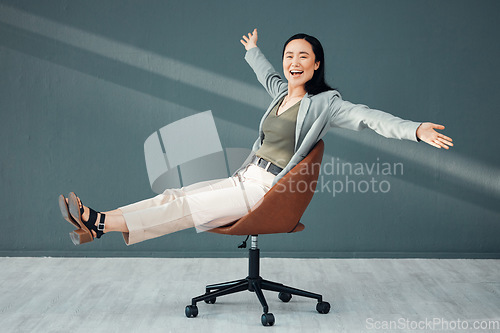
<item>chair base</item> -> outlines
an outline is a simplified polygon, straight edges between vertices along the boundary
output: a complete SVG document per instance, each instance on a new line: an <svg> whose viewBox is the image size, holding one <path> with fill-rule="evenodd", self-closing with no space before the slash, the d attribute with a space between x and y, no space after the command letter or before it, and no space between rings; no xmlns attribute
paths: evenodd
<svg viewBox="0 0 500 333"><path fill-rule="evenodd" d="M263 314L260 320L264 326L272 326L275 320L273 314L269 312L268 305L262 290L274 291L279 293L278 298L284 302L289 302L293 295L301 296L316 299L317 303L316 310L320 313L325 314L329 312L330 308L330 303L322 301L322 295L283 285L283 284L266 280L261 278L258 273L259 269L259 249L253 248L249 250L249 276L244 279L209 285L206 286L206 293L197 297L192 298L192 303L186 307L185 312L187 317L196 317L198 313L198 309L195 303L203 301L208 304L214 304L217 297L236 293L247 290L255 293L261 304L263 309Z"/></svg>

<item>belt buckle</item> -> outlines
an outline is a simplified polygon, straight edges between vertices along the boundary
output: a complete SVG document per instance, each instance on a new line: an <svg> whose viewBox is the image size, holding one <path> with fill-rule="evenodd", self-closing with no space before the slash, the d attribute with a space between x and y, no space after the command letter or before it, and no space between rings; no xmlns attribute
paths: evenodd
<svg viewBox="0 0 500 333"><path fill-rule="evenodd" d="M262 168L267 172L268 172L268 170L272 164L271 162L266 160L263 158L257 158L256 165ZM263 166L262 167L261 162L264 162L265 164L265 166Z"/></svg>
<svg viewBox="0 0 500 333"><path fill-rule="evenodd" d="M265 166L260 166L267 172L272 163L268 161L263 158L259 158L258 162L257 163L258 166L260 163L260 162L264 162L266 163Z"/></svg>

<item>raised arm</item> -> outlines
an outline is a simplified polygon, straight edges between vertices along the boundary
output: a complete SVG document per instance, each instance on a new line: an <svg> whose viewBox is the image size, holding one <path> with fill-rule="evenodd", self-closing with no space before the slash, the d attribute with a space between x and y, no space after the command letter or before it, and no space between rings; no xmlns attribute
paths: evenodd
<svg viewBox="0 0 500 333"><path fill-rule="evenodd" d="M255 30L247 36L244 35L240 42L244 45L246 50L245 59L254 71L259 81L273 99L287 89L287 84L284 82L279 74L269 62L257 46L257 29L253 29Z"/></svg>

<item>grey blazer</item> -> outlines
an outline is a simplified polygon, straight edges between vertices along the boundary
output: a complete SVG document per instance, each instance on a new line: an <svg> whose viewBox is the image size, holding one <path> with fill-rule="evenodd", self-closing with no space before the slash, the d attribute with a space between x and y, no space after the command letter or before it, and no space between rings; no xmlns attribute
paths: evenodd
<svg viewBox="0 0 500 333"><path fill-rule="evenodd" d="M388 138L403 139L417 141L416 130L421 123L402 119L385 112L369 108L365 105L352 103L343 100L339 92L335 90L331 90L315 95L306 94L301 102L297 117L295 136L295 145L294 154L284 169L275 177L273 185L305 157L319 140L327 133L330 128L337 127L360 131L365 128L369 128L381 135ZM288 84L282 80L279 74L268 61L258 47L254 47L246 52L245 59L254 71L259 81L265 88L273 100L261 120L259 127L259 135L252 148L252 152L245 161L241 168L237 170L235 174L248 164L262 144L264 137L262 127L265 119L271 110L282 97L288 93Z"/></svg>

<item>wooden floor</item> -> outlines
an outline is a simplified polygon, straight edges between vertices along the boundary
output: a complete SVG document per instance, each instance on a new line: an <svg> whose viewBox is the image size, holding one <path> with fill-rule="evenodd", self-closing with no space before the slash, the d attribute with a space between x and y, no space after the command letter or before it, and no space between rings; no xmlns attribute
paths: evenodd
<svg viewBox="0 0 500 333"><path fill-rule="evenodd" d="M261 259L261 277L321 294L333 306L329 314L318 314L315 309L316 301L295 296L289 303L282 303L274 292L264 292L276 321L274 327L263 327L260 322L262 309L254 293L246 292L218 298L216 304L198 303L199 315L195 318L185 318L184 309L193 297L203 293L206 284L238 279L247 276L247 259L209 259L99 258L5 258L0 258L0 328L1 332L186 332L389 332L428 332L434 330L472 332L500 332L500 260L370 259Z"/></svg>

